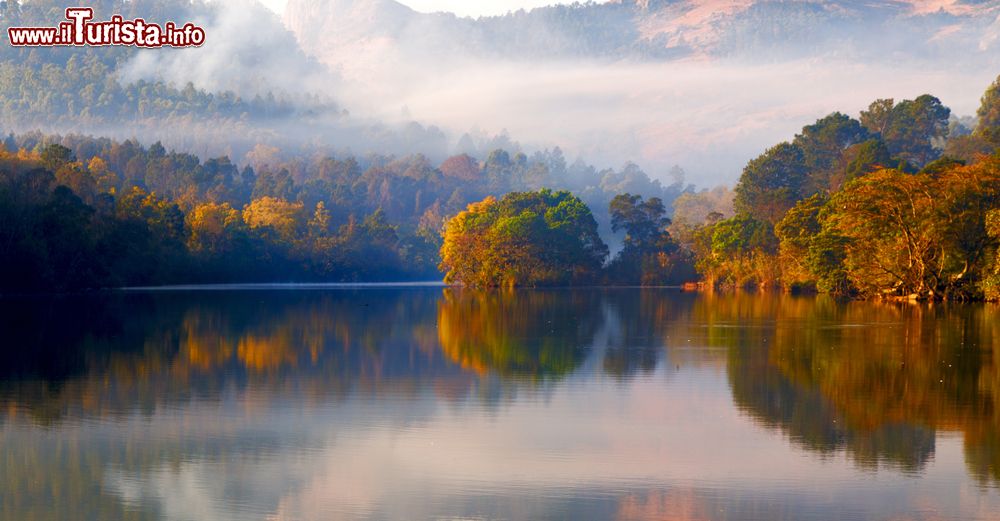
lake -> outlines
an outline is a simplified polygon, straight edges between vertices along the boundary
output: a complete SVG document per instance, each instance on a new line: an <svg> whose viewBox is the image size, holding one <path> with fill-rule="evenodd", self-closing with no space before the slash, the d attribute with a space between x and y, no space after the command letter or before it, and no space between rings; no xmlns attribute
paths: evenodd
<svg viewBox="0 0 1000 521"><path fill-rule="evenodd" d="M1000 307L987 305L844 302L822 297L690 294L668 289L600 289L481 292L435 287L335 287L312 286L127 292L53 299L0 299L0 323L5 333L0 362L0 519L324 520L351 519L614 519L618 520L999 519L1000 498Z"/></svg>

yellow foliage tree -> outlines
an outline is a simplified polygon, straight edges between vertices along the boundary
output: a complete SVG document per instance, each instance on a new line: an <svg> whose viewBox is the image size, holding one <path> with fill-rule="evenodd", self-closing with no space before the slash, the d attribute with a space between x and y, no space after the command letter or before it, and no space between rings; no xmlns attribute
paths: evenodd
<svg viewBox="0 0 1000 521"><path fill-rule="evenodd" d="M482 201L469 204L466 210L459 213L448 222L444 232L444 239L441 251L442 263L442 268L448 269L445 278L445 283L455 283L461 281L476 280L484 266L485 241L489 226L489 222L486 218L489 209L496 204L496 199L490 196Z"/></svg>
<svg viewBox="0 0 1000 521"><path fill-rule="evenodd" d="M243 223L240 213L228 203L205 203L195 207L187 216L187 223L190 233L188 240L188 246L193 252L216 253L226 251L231 240L232 232L240 227Z"/></svg>
<svg viewBox="0 0 1000 521"><path fill-rule="evenodd" d="M254 200L243 209L243 221L252 229L269 228L275 232L282 241L291 242L295 237L304 223L304 204L300 202L293 203L283 199L267 196Z"/></svg>
<svg viewBox="0 0 1000 521"><path fill-rule="evenodd" d="M119 181L117 175L109 169L106 162L98 156L93 156L87 165L87 170L96 182L97 190L102 193L114 193L116 187Z"/></svg>
<svg viewBox="0 0 1000 521"><path fill-rule="evenodd" d="M589 209L582 201L568 192L543 189L536 192L511 192L499 200L489 197L478 203L471 204L447 223L441 253L441 269L446 272L445 282L482 287L503 287L571 284L594 281L608 252L597 232L597 224Z"/></svg>

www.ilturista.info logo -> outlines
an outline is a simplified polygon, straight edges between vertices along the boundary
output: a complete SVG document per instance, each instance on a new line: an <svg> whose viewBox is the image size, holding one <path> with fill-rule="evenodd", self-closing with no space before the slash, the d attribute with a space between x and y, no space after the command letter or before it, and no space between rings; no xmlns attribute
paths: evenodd
<svg viewBox="0 0 1000 521"><path fill-rule="evenodd" d="M65 17L67 21L59 23L58 27L11 27L7 30L10 43L14 46L101 46L114 45L148 47L177 47L200 46L205 42L205 30L190 23L180 26L172 22L168 22L163 26L153 23L148 23L142 19L125 20L119 15L113 15L110 21L92 23L93 9L84 7L70 7L65 10Z"/></svg>

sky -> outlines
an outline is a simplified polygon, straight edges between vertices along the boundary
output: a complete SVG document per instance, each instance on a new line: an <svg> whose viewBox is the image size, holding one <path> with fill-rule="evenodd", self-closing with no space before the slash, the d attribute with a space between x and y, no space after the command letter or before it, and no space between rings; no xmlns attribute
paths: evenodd
<svg viewBox="0 0 1000 521"><path fill-rule="evenodd" d="M560 3L570 3L569 1L547 0L397 0L417 11L428 12L449 11L461 16L469 16L473 17L504 14L510 11L515 11L519 9L527 9ZM267 7L279 14L283 12L287 0L259 0Z"/></svg>

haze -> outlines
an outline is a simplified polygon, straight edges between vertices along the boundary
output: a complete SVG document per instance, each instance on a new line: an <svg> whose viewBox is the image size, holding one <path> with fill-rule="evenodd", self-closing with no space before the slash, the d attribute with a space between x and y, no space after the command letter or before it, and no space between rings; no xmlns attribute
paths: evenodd
<svg viewBox="0 0 1000 521"><path fill-rule="evenodd" d="M216 41L188 54L147 53L132 61L125 78L160 77L179 84L190 81L206 89L231 89L248 96L269 90L317 94L334 100L357 120L403 125L412 121L444 131L445 149L420 151L433 158L464 151L458 144L465 133L485 137L506 133L527 151L559 146L571 161L578 157L599 167L618 167L631 160L662 180L674 164L685 168L689 181L701 186L735 182L747 161L833 110L855 116L876 98L910 99L925 93L936 95L958 116L973 115L982 92L1000 71L1000 1L978 2L807 2L692 0L681 2L638 0L552 9L474 20L447 14L422 14L391 0L291 0L283 10L283 25L295 35L286 35L262 8L249 17L246 3L215 2L226 7L206 28ZM421 11L450 10L465 14L486 14L535 5L542 2L456 2L411 0L405 3ZM365 140L339 133L337 139L357 145ZM268 2L268 8L281 11L283 2ZM253 35L244 30L248 24L261 26ZM259 34L269 35L263 46Z"/></svg>

